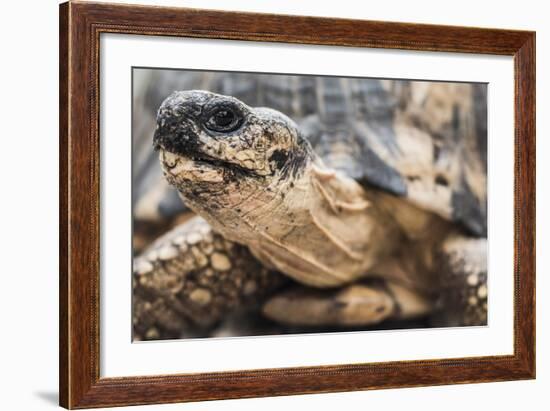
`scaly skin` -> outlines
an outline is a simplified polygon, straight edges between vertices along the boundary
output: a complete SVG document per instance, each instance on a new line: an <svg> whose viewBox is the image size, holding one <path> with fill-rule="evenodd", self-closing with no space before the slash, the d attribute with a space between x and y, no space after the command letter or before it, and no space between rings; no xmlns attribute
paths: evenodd
<svg viewBox="0 0 550 411"><path fill-rule="evenodd" d="M435 319L436 324L448 326L457 326L464 325L471 326L487 324L487 309L488 297L487 274L487 239L476 239L459 236L449 236L444 242L438 253L437 257L441 271L441 289L438 304L442 306Z"/></svg>
<svg viewBox="0 0 550 411"><path fill-rule="evenodd" d="M253 258L247 248L232 242L213 232L210 226L199 216L165 234L134 260L133 280L134 284L134 340L176 338L193 335L202 335L230 313L243 308L258 310L263 301L285 282L285 278L278 273L270 271Z"/></svg>

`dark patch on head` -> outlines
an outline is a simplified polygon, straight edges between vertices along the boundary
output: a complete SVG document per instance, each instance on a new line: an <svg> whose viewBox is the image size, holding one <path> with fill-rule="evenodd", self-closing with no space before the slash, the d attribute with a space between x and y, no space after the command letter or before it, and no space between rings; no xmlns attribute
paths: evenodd
<svg viewBox="0 0 550 411"><path fill-rule="evenodd" d="M291 177L291 178L295 178L303 172L307 163L312 157L312 149L308 141L301 136L298 136L298 141L296 146L291 151L279 150L274 151L268 161L275 163L276 168L284 179Z"/></svg>
<svg viewBox="0 0 550 411"><path fill-rule="evenodd" d="M182 121L176 117L169 115L159 115L158 120L158 126L154 134L153 143L155 150L159 150L161 147L172 153L183 155L197 153L200 151L200 145L198 136L192 125Z"/></svg>
<svg viewBox="0 0 550 411"><path fill-rule="evenodd" d="M176 154L190 154L198 152L200 147L199 139L194 126L198 121L202 112L202 105L207 97L196 94L196 101L189 99L183 99L181 93L175 92L165 99L158 111L157 116L157 127L154 134L153 143L155 150L159 150L161 147Z"/></svg>
<svg viewBox="0 0 550 411"><path fill-rule="evenodd" d="M270 162L274 162L276 164L276 168L278 169L282 169L288 159L289 156L287 151L283 150L277 150L272 153L272 154L269 159Z"/></svg>

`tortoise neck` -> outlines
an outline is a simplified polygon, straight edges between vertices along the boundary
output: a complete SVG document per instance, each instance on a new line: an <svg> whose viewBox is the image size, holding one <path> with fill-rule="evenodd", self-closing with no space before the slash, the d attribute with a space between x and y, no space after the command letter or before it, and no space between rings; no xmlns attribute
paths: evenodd
<svg viewBox="0 0 550 411"><path fill-rule="evenodd" d="M247 211L239 217L245 229L235 233L234 239L248 245L257 258L265 264L285 273L300 282L317 287L332 287L351 282L362 276L382 258L390 252L399 234L399 229L390 217L376 206L376 200L355 181L348 177L324 166L320 160L315 159L306 165L301 175L291 180L277 182L277 189L260 193L246 207Z"/></svg>

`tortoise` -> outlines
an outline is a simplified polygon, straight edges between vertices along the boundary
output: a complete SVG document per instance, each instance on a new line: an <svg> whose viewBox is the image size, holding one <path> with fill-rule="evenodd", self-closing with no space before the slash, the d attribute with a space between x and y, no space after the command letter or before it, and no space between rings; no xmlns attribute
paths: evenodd
<svg viewBox="0 0 550 411"><path fill-rule="evenodd" d="M428 317L432 326L484 325L487 321L486 86L482 84L391 81L377 79L223 73L211 76L195 73L201 86L180 91L166 90L157 113L153 144L165 180L176 189L186 207L197 214L158 238L134 260L134 330L138 340L199 335L218 326L217 336L232 333L218 324L245 309L291 330L302 327L364 328L387 321ZM173 207L177 215L185 209Z"/></svg>

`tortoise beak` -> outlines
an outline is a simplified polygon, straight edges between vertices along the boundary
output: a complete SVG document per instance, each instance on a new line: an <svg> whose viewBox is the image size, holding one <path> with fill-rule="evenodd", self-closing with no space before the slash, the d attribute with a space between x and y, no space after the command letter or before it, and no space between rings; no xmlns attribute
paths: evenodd
<svg viewBox="0 0 550 411"><path fill-rule="evenodd" d="M170 152L184 156L190 156L199 154L201 145L192 119L165 111L157 117L157 127L153 136L153 148L157 151L162 148Z"/></svg>
<svg viewBox="0 0 550 411"><path fill-rule="evenodd" d="M196 130L196 123L199 121L202 110L201 103L195 100L199 100L195 92L187 92L179 91L171 94L161 105L158 112L156 129L153 136L153 146L156 151L162 148L177 154L191 154L196 151L199 139Z"/></svg>

